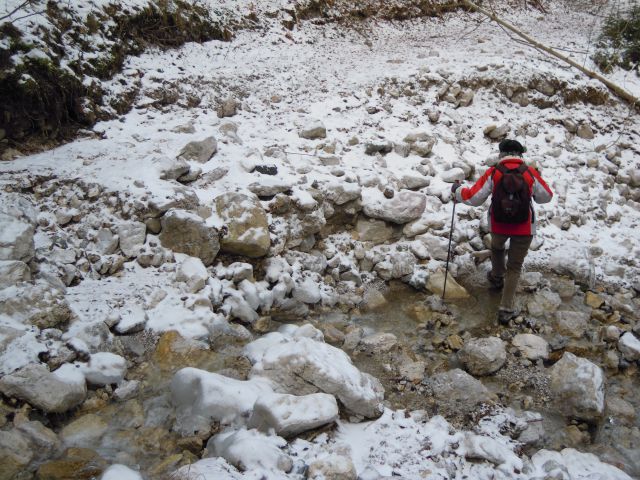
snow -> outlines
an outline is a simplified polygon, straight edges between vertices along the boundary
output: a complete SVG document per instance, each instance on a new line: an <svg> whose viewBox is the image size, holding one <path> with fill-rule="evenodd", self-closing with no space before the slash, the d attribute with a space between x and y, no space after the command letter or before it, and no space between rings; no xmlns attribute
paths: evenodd
<svg viewBox="0 0 640 480"><path fill-rule="evenodd" d="M99 480L142 480L143 478L139 473L124 465L115 464L117 465L112 465L105 470Z"/></svg>

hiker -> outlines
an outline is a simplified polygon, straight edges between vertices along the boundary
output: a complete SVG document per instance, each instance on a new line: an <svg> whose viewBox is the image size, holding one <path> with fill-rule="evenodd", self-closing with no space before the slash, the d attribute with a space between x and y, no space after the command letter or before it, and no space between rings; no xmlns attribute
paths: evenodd
<svg viewBox="0 0 640 480"><path fill-rule="evenodd" d="M473 206L480 206L491 194L492 200L489 212L489 220L491 236L491 258L492 268L487 275L490 287L498 290L503 289L498 315L499 323L505 325L518 314L514 305L515 293L523 263L535 233L535 215L531 202L532 197L536 203L546 203L551 200L553 193L537 171L523 162L522 155L526 150L517 140L506 139L499 143L499 161L497 165L488 169L472 187L461 188L460 182L455 182L451 188L456 201ZM505 268L505 243L510 240L506 264Z"/></svg>

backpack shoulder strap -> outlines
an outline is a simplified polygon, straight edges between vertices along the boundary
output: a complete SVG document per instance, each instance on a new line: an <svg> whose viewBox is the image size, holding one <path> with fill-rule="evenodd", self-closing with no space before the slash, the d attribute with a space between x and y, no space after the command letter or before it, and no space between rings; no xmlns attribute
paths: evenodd
<svg viewBox="0 0 640 480"><path fill-rule="evenodd" d="M521 174L525 174L523 173L528 172L529 168L524 162L517 168L517 171Z"/></svg>

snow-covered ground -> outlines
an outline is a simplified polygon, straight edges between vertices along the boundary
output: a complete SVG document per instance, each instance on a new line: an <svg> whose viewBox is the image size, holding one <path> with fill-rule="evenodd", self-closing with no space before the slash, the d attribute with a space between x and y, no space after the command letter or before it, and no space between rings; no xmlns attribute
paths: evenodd
<svg viewBox="0 0 640 480"><path fill-rule="evenodd" d="M61 276L58 266L78 263L52 257L67 249L63 226L77 224L89 231L75 246L99 245L105 258L114 253L105 244L114 241L108 230L152 207L195 195L198 214L206 226L219 228L225 223L214 201L225 193L259 194L270 224L272 262L256 284L248 281L259 268L245 276L247 267L206 266L184 254L161 251L159 238L149 233L143 243L159 260L148 269L128 257L118 269L100 259L82 275L71 272L69 285L55 285L71 307L73 321L58 337L42 338L46 325L31 326L11 312L0 315L3 330L0 372L4 375L37 360L41 352L57 353L75 338L75 351L89 353L95 365L82 373L95 384L118 383L124 374L117 359L96 356L106 345L103 323L121 334L144 328L157 333L176 329L184 337L205 340L221 335L249 339L249 329L227 322L230 315L249 324L292 291L282 275L295 284L292 295L305 304L331 307L348 297L323 277L306 263L281 264L276 261L311 239L333 254L339 274L358 264L357 254L343 247L353 240L352 227L333 236L299 229L294 216L278 215L270 197L283 192L302 212L313 212L320 198L339 204L360 198L366 210L384 202L384 189L403 190L410 181L425 182L417 189L430 198L421 216L402 230L401 253L426 224L443 233L451 216L450 185L454 177L473 182L497 154L497 139L490 136L499 129L527 146L526 159L538 167L556 195L550 203L536 207L540 226L534 250L527 256L527 268L570 275L579 283L637 290L640 270L638 115L597 82L525 44L481 16L458 12L439 18L395 22L367 21L328 25L301 22L291 31L274 22L263 29L238 32L234 41L188 44L174 51L151 51L127 60L124 71L104 86L114 96L132 82L140 82L141 92L131 112L82 132L83 137L53 150L0 163L1 187L28 195L35 203L35 247L41 275ZM504 426L526 430L527 422L511 411L494 412L471 431L456 431L443 417L386 409L376 421L356 423L338 419L336 431L310 440L291 440L247 429L245 418L206 448L216 454L177 471L188 479L255 478L359 478L365 480L387 477L445 479L631 478L616 468L570 448L557 453L543 450L528 459ZM505 18L547 45L560 48L589 67L599 17L561 5L550 5L546 14L530 9L503 12ZM472 261L471 251L484 249L478 230L484 222L484 212L459 205L454 240L458 247L452 271L464 271ZM201 169L195 181L182 185L166 176L187 143L213 136L218 141L215 155L203 163L188 159L190 171ZM328 383L354 383L357 395L376 398L369 379L353 378L349 361L336 373L327 368ZM612 78L638 96L640 81L635 74L617 72ZM237 2L240 10L277 11L283 2ZM244 400L265 393L249 380L232 393ZM107 469L102 479L139 477L121 465ZM320 122L326 130L325 138L305 139L299 132ZM291 408L290 415L303 418L309 405L332 412L321 400ZM443 260L432 258L419 267L428 275L443 267ZM218 388L213 380L197 377L201 391ZM391 152L367 154L367 145L390 146ZM323 357L296 344L296 355ZM276 167L277 175L260 174L254 167ZM315 360L335 368L336 357L326 356ZM92 207L83 210L75 204L90 197ZM226 103L233 111L229 118L219 113ZM159 93L174 99L166 104L158 103ZM375 274L362 271L363 280L376 280ZM429 153L418 149L433 140Z"/></svg>

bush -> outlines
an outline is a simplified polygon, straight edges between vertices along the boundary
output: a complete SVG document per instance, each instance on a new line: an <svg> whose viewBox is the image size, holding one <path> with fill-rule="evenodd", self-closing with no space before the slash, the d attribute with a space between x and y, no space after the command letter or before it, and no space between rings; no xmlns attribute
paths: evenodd
<svg viewBox="0 0 640 480"><path fill-rule="evenodd" d="M603 72L609 72L615 67L620 67L627 70L635 69L640 61L640 5L635 5L625 12L617 12L610 14L606 19L599 40L597 50L593 57L594 62Z"/></svg>

